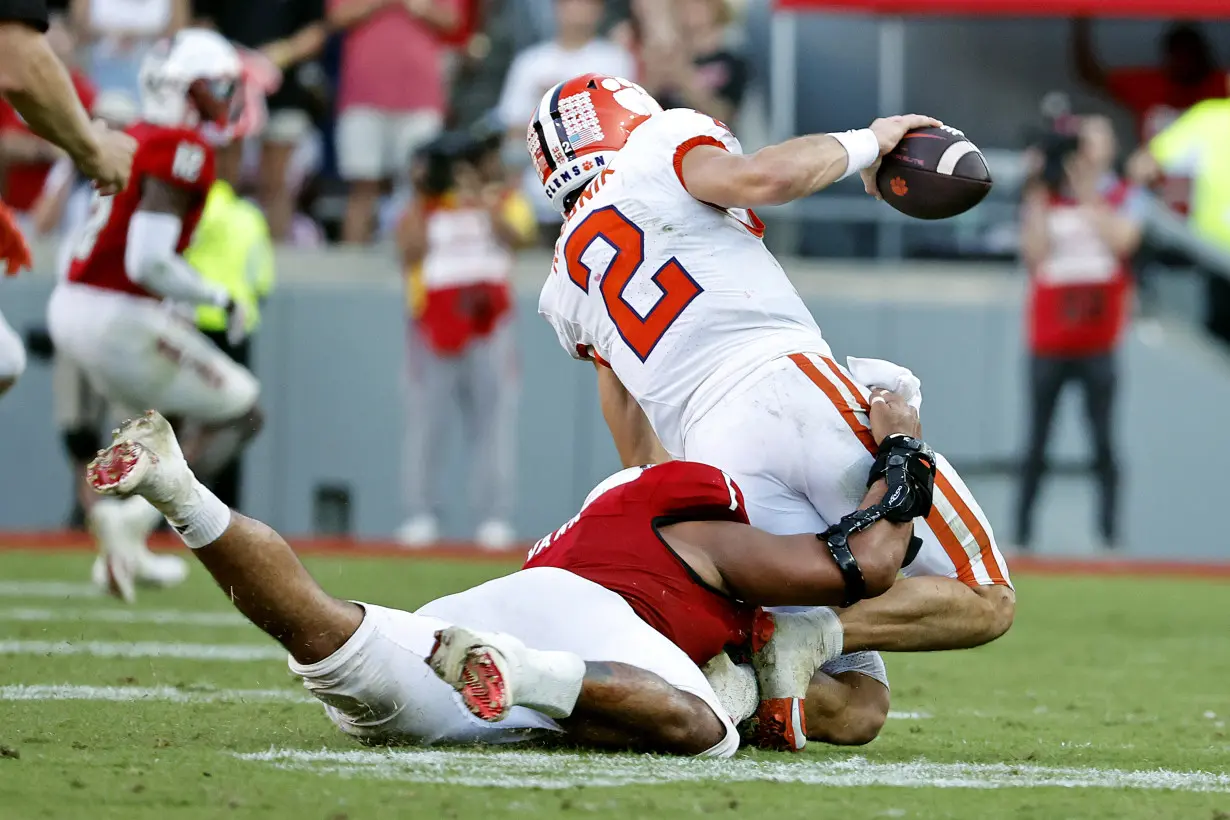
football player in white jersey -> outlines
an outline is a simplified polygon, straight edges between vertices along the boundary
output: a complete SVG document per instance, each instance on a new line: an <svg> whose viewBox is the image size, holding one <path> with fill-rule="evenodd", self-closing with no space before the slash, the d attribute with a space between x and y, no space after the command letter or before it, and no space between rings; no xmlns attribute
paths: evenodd
<svg viewBox="0 0 1230 820"><path fill-rule="evenodd" d="M915 115L878 119L867 129L805 136L746 155L725 124L690 109L664 110L642 88L626 80L590 73L548 90L529 123L528 146L545 191L566 218L539 307L572 357L596 362L603 411L625 465L680 458L719 466L744 488L751 524L777 534L851 529L869 465L890 454L869 436L868 386L895 388L913 374L888 363L874 363L881 374L858 379L838 363L783 269L762 242L763 225L751 208L796 201L860 171L871 195L878 162L914 128L941 125L932 118ZM972 647L995 639L1011 625L1016 597L988 521L951 465L939 455L933 509L916 531L921 543L902 570L907 577L883 596L858 602L858 567L848 565L851 607L822 618L825 644L850 654L864 650L917 651ZM864 725L844 742L866 742L878 732L888 708L888 689L879 682L850 687L818 673L808 691L808 710L848 700L865 711Z"/></svg>

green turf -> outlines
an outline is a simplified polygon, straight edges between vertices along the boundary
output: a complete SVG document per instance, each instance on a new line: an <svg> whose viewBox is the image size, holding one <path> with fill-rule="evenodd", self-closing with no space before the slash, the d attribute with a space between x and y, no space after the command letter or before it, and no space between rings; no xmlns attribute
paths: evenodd
<svg viewBox="0 0 1230 820"><path fill-rule="evenodd" d="M398 771L281 770L265 762L242 761L234 754L279 749L350 751L357 748L337 733L313 704L288 702L210 703L55 701L0 701L0 768L0 818L451 818L616 816L654 820L679 816L985 818L1230 818L1230 793L1045 787L969 788L807 785L783 782L706 782L516 789L423 783L413 763ZM928 713L930 719L891 719L876 743L855 751L813 745L801 756L743 754L756 760L801 764L866 758L853 769L883 763L1006 763L1025 772L1031 767L1228 772L1230 745L1224 722L1230 714L1230 595L1224 582L1022 578L1016 627L992 647L967 652L889 657L896 710ZM296 698L297 683L278 660L241 662L0 654L0 685L177 686L191 692L271 688ZM252 626L15 620L15 610L121 610L111 600L0 596L0 641L84 641L270 645ZM308 562L327 589L337 594L407 608L502 572L500 566L442 562L320 559ZM0 580L83 581L88 571L88 556L0 552ZM197 567L186 589L143 594L138 610L228 611L225 598ZM566 781L579 764L561 756L554 772ZM616 763L589 759L580 780Z"/></svg>

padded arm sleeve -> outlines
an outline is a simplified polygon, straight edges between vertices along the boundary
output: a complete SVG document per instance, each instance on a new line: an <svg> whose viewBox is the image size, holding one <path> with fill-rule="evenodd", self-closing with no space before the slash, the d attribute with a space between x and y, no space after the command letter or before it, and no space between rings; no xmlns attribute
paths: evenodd
<svg viewBox="0 0 1230 820"><path fill-rule="evenodd" d="M225 306L229 300L225 289L204 280L176 251L182 229L182 220L175 215L138 210L131 219L125 256L125 268L130 280L167 299L194 304Z"/></svg>

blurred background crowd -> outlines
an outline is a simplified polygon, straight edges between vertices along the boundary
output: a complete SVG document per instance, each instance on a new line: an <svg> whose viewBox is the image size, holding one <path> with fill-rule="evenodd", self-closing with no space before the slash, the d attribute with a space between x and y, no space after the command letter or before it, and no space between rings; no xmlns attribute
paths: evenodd
<svg viewBox="0 0 1230 820"><path fill-rule="evenodd" d="M516 412L526 376L517 337L532 320L534 283L517 287L526 251L540 281L560 218L540 190L525 150L525 121L545 89L578 73L596 71L636 79L666 107L693 107L730 124L749 150L803 132L861 127L903 107L944 118L966 131L987 153L996 188L971 214L940 224L909 223L844 183L812 199L765 214L773 250L810 258L1006 263L1022 294L1008 298L1024 329L1013 360L994 341L958 340L955 348L986 356L979 385L1017 383L1015 408L1000 413L993 398L969 425L962 414L970 407L963 397L949 427L965 445L936 440L970 475L969 461L1010 479L1001 503L1000 539L1027 549L1036 539L1033 510L1049 463L1062 473L1085 473L1083 461L1047 459L1048 443L1066 385L1082 393L1086 436L1097 493L1081 506L1094 508L1094 542L1112 551L1124 542L1124 436L1116 432L1122 352L1134 318L1176 317L1217 346L1230 340L1230 27L1222 22L1068 20L1058 0L1048 21L877 19L820 12L774 16L769 0L69 0L50 34L94 115L120 124L137 117L137 65L150 44L184 26L209 26L259 55L268 76L268 118L235 152L223 175L228 197L244 205L211 231L208 219L189 258L205 275L251 274L235 287L259 307L272 289L274 257L329 247L332 254L370 248L394 262L404 281L405 448L396 500L404 544L434 544L456 475L438 466L450 456L447 429L460 422L470 476L466 533L481 544L501 549L540 524L525 502L527 429L551 426L542 394L532 397L533 419ZM0 110L0 193L36 235L58 236L82 220L89 192L49 146L32 136L11 109ZM945 345L893 346L897 331L886 324L872 347L848 352L905 357L927 383ZM987 277L949 280L927 267L912 282L954 306L973 300ZM351 486L313 484L313 527L350 531L349 511L330 518L330 499L352 503ZM799 285L810 304L856 305L837 318L815 308L825 331L858 314L861 295ZM565 478L582 484L603 459L573 455ZM1004 452L988 417L1009 418L1015 432ZM99 415L78 408L60 414L94 429ZM804 284L828 262L796 265ZM891 279L872 286L871 300L888 300ZM283 529L306 528L307 511Z"/></svg>

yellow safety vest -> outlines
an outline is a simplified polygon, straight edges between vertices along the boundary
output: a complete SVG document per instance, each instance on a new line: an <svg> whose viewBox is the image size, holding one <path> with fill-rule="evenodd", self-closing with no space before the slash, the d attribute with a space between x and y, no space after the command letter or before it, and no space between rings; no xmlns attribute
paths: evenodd
<svg viewBox="0 0 1230 820"><path fill-rule="evenodd" d="M1212 99L1195 105L1149 143L1148 150L1166 172L1192 176L1193 185L1189 222L1194 232L1224 249L1230 250L1230 99Z"/></svg>
<svg viewBox="0 0 1230 820"><path fill-rule="evenodd" d="M259 208L239 197L228 183L218 180L210 189L202 215L185 258L205 279L223 286L234 300L247 308L249 333L259 325L259 302L273 289L275 278L273 249L267 222ZM226 316L223 309L211 306L199 306L197 314L197 324L203 331L221 331L226 329Z"/></svg>

